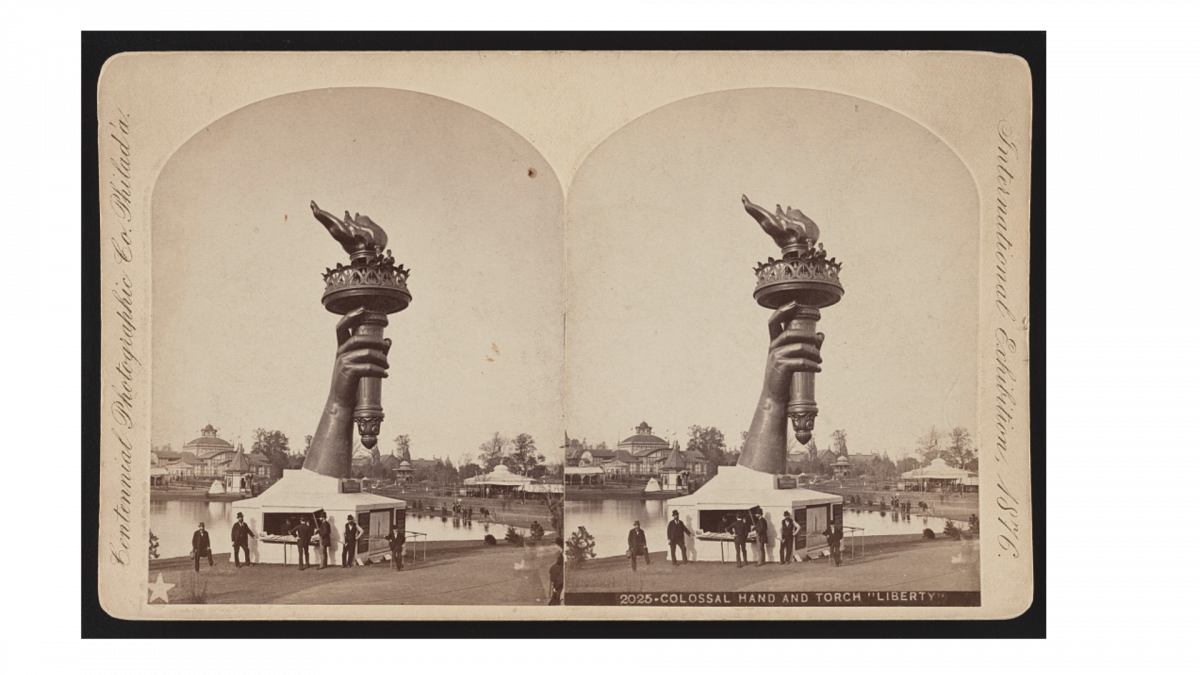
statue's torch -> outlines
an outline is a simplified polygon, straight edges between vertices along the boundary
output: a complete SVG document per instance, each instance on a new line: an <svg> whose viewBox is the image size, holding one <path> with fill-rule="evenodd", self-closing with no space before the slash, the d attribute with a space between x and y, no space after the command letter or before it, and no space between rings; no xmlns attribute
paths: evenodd
<svg viewBox="0 0 1200 675"><path fill-rule="evenodd" d="M834 259L827 260L823 245L816 243L820 233L815 223L790 206L785 213L778 205L774 215L743 197L743 205L782 249L783 260L768 259L768 263L760 263L755 269L758 280L753 296L761 306L774 310L794 301L799 307L786 328L812 338L817 335L816 324L821 317L820 309L838 303L844 292L839 279L841 264ZM811 439L818 408L815 399L815 372L798 372L793 375L788 411L796 438L803 445Z"/></svg>
<svg viewBox="0 0 1200 675"><path fill-rule="evenodd" d="M337 264L336 268L326 270L324 277L326 287L321 300L325 308L332 313L343 315L360 308L366 310L354 333L358 335L370 335L381 338L388 323L387 315L403 311L412 300L406 282L410 272L395 264L390 251L384 252L387 242L387 234L367 216L356 214L352 219L348 211L340 221L330 213L320 210L313 201L311 207L316 218L324 225L350 256L350 265ZM375 448L384 414L381 402L382 379L375 377L362 377L359 382L354 417L363 445L369 448Z"/></svg>

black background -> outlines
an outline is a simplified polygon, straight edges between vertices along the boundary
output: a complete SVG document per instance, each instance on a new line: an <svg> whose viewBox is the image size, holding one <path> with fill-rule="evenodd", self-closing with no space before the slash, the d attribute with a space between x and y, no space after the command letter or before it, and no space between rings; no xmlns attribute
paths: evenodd
<svg viewBox="0 0 1200 675"><path fill-rule="evenodd" d="M81 109L82 379L81 635L85 638L518 638L549 639L585 636L595 638L796 638L1046 638L1045 496L1045 340L1046 312L1045 259L1046 32L533 32L489 33L455 32L379 33L303 32L83 32ZM463 51L486 50L945 50L1011 53L1026 59L1032 74L1033 110L1031 221L1030 333L1032 522L1035 581L1033 604L1021 617L1001 621L776 621L604 622L582 621L465 622L177 621L127 621L111 618L99 605L97 559L99 507L100 386L99 375L100 323L100 241L96 94L100 71L107 58L126 51Z"/></svg>

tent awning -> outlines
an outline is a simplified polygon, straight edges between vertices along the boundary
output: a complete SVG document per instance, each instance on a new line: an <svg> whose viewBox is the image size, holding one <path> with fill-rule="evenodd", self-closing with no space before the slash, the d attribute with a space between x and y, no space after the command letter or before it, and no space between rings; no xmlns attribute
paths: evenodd
<svg viewBox="0 0 1200 675"><path fill-rule="evenodd" d="M563 492L563 486L560 484L531 484L520 488L522 491L530 493L558 493Z"/></svg>

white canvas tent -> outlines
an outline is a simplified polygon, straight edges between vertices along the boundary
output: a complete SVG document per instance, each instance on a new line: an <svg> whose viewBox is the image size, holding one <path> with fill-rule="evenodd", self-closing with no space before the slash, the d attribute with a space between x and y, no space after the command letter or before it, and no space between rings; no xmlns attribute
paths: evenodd
<svg viewBox="0 0 1200 675"><path fill-rule="evenodd" d="M801 531L796 540L796 554L825 546L825 538L820 534L832 519L841 522L842 496L795 487L795 477L773 475L738 466L720 466L716 477L692 494L668 500L666 512L678 510L681 519L693 534L686 542L690 559L714 561L734 560L732 537L724 532L724 525L739 513L760 510L767 522L769 543L766 562L777 562L779 528L784 511L791 513Z"/></svg>

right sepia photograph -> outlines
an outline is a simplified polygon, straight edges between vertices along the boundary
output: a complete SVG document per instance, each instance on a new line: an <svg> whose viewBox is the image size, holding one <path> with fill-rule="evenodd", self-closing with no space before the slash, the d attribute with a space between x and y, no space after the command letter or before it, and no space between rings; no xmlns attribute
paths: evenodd
<svg viewBox="0 0 1200 675"><path fill-rule="evenodd" d="M566 207L565 525L566 605L719 606L981 606L979 439L981 431L981 287L992 282L981 274L981 196L969 168L945 141L904 114L860 98L814 89L755 88L715 92L680 100L643 115L611 134L585 158L571 182Z"/></svg>

